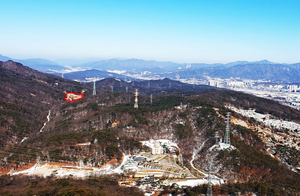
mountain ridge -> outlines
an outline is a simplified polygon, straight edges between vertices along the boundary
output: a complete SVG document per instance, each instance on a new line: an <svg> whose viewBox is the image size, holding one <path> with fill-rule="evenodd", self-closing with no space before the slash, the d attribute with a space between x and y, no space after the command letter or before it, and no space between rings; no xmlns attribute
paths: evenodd
<svg viewBox="0 0 300 196"><path fill-rule="evenodd" d="M296 82L300 80L300 63L287 64L271 62L267 60L255 61L239 61L228 63L217 63L213 64L197 63L184 63L160 62L152 60L134 59L127 59L123 60L117 59L111 59L107 60L95 61L77 65L75 66L90 70L93 69L97 69L103 71L121 71L126 72L115 77L125 78L125 75L133 77L140 76L150 78L163 78L165 77L173 79L189 79L193 78L205 80L207 76L213 78L224 78L222 79L235 78L257 80L269 80L275 82ZM45 72L52 72L56 70L58 72L68 69L51 61L43 59L28 59L18 61L32 68ZM81 72L91 79L93 74L89 71ZM77 71L74 69L68 71L72 72ZM1 56L5 59L10 58ZM74 77L71 79L79 79Z"/></svg>

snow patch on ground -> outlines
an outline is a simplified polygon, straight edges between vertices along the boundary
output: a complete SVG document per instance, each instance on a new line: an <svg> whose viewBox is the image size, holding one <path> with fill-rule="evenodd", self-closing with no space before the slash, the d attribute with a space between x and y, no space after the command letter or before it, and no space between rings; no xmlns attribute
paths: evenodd
<svg viewBox="0 0 300 196"><path fill-rule="evenodd" d="M210 151L215 150L224 150L225 149L230 150L234 150L237 148L230 144L220 143L222 142L219 143L214 145L209 149Z"/></svg>
<svg viewBox="0 0 300 196"><path fill-rule="evenodd" d="M189 180L177 182L175 183L177 184L181 187L184 186L188 186L192 187L204 184L207 184L208 182L208 180L206 179L191 179ZM222 180L216 179L212 179L211 181L213 185L219 185L224 183L224 181Z"/></svg>
<svg viewBox="0 0 300 196"><path fill-rule="evenodd" d="M66 177L71 175L75 177L82 178L84 178L90 176L97 175L110 174L119 173L119 174L123 172L121 168L127 161L129 157L129 155L123 155L123 160L121 164L121 165L116 168L111 164L108 164L101 168L84 166L78 166L68 165L67 163L63 165L56 163L45 163L41 164L37 163L32 167L28 169L21 171L17 172L11 171L8 173L11 175L36 175L45 177L53 175L59 177Z"/></svg>
<svg viewBox="0 0 300 196"><path fill-rule="evenodd" d="M121 169L123 165L124 166L126 164L130 155L127 155L123 154L123 160L120 166L114 169L113 172L115 173L119 173L119 174L123 173L123 170Z"/></svg>
<svg viewBox="0 0 300 196"><path fill-rule="evenodd" d="M272 127L280 129L296 130L300 130L300 124L294 122L276 119L274 119L275 117L271 115L258 113L253 109L246 110L237 108L232 106L229 107L227 107L235 112L247 117L251 118L251 117L255 119L257 121L261 122L267 126L272 128Z"/></svg>
<svg viewBox="0 0 300 196"><path fill-rule="evenodd" d="M59 177L66 177L71 175L75 177L82 178L87 177L93 174L94 169L92 168L85 167L71 166L67 166L69 165L62 166L51 164L46 163L46 164L41 165L37 162L34 166L26 170L21 171L17 172L12 172L12 171L8 174L13 175L27 175L31 176L34 175L41 176L45 177L53 175Z"/></svg>
<svg viewBox="0 0 300 196"><path fill-rule="evenodd" d="M49 110L47 117L47 122L45 122L43 126L40 130L40 132L42 132L47 123L50 122L50 117L51 111Z"/></svg>
<svg viewBox="0 0 300 196"><path fill-rule="evenodd" d="M207 176L209 175L199 170L194 166L193 162L197 153L202 149L208 139L206 140L205 140L199 148L194 150L193 152L192 159L190 162L190 164L194 170L198 171L200 173L205 176Z"/></svg>
<svg viewBox="0 0 300 196"><path fill-rule="evenodd" d="M126 70L107 70L107 72L119 74L123 74L127 72Z"/></svg>
<svg viewBox="0 0 300 196"><path fill-rule="evenodd" d="M21 141L20 143L22 143L27 139L30 137L24 137Z"/></svg>

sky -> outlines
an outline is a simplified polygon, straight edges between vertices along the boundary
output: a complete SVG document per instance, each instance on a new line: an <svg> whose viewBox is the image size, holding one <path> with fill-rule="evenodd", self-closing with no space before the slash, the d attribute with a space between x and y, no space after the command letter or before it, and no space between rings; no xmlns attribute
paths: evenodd
<svg viewBox="0 0 300 196"><path fill-rule="evenodd" d="M300 0L294 0L156 0L124 0L120 1L112 0L108 1L96 0L1 0L0 7L0 54L14 58L43 58L53 60L57 59L112 58L134 58L147 60L168 61L183 63L225 63L242 60L255 61L266 59L273 62L282 63L293 63L300 62Z"/></svg>

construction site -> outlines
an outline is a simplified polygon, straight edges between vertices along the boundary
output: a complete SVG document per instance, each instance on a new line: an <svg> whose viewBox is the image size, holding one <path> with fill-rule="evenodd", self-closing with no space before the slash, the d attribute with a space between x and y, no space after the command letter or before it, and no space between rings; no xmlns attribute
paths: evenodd
<svg viewBox="0 0 300 196"><path fill-rule="evenodd" d="M152 175L156 178L171 178L190 179L195 177L187 168L183 166L181 157L178 150L177 151L173 148L169 149L166 145L165 148L162 146L158 146L158 141L152 149L152 152L143 152L135 156L129 157L123 168L125 176L130 177L138 178L142 178L147 176ZM154 150L162 150L156 154Z"/></svg>
<svg viewBox="0 0 300 196"><path fill-rule="evenodd" d="M143 145L147 146L152 150L149 152L142 152L136 155L128 156L124 162L121 168L123 172L123 177L119 181L119 185L132 187L134 186L139 188L150 195L155 194L155 192L159 192L162 186L170 186L174 184L179 187L188 186L194 186L202 184L207 184L216 185L223 184L224 180L219 178L204 171L194 168L193 163L191 164L195 171L194 174L187 168L183 165L181 151L177 144L168 140L164 139L158 139L160 140L141 141Z"/></svg>

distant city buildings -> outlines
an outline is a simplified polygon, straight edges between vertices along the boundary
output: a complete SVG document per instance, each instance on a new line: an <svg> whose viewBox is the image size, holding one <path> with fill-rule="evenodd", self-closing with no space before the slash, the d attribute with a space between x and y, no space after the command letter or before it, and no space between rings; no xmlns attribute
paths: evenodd
<svg viewBox="0 0 300 196"><path fill-rule="evenodd" d="M224 79L218 78L207 78L206 83L211 86L222 88L225 88L246 93L265 98L277 101L280 103L300 110L300 86L295 84L273 83L271 81L261 80L254 80L235 78ZM196 81L197 84L202 84L206 82L202 80L203 81Z"/></svg>

